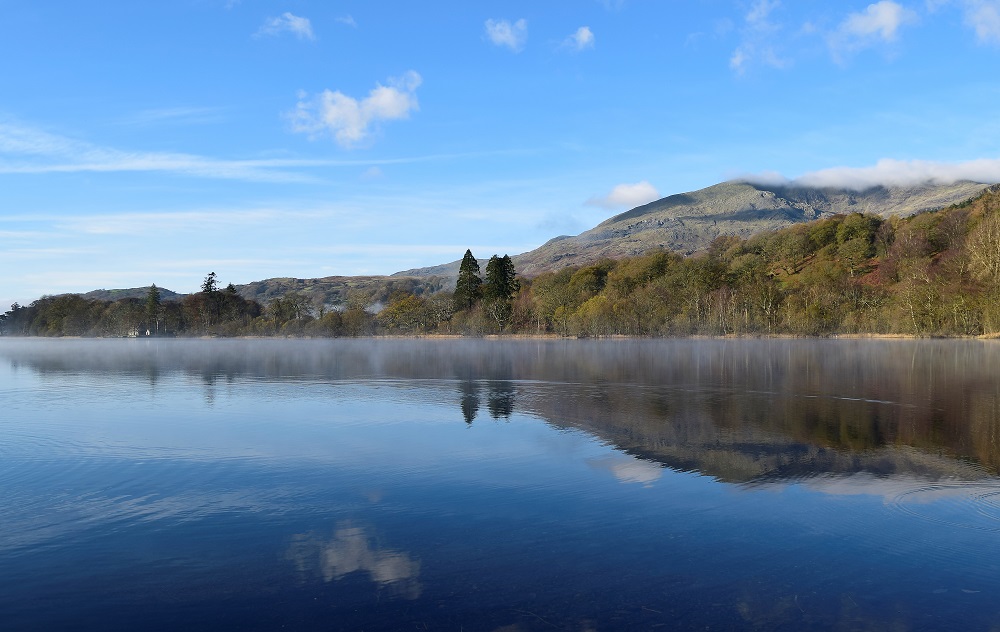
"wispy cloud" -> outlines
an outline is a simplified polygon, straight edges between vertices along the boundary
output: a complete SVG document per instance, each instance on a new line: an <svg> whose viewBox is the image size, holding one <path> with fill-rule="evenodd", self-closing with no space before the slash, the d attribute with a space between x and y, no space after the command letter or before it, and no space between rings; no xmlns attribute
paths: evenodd
<svg viewBox="0 0 1000 632"><path fill-rule="evenodd" d="M170 124L175 125L202 124L218 123L222 118L223 108L213 107L169 107L165 108L154 108L140 111L124 119L123 123L129 125L145 126Z"/></svg>
<svg viewBox="0 0 1000 632"><path fill-rule="evenodd" d="M614 187L610 193L604 196L590 198L585 202L589 206L594 206L609 209L632 208L659 199L661 195L654 186L647 181L644 180L633 184L620 184Z"/></svg>
<svg viewBox="0 0 1000 632"><path fill-rule="evenodd" d="M277 36L286 33L290 33L299 39L308 40L314 40L315 37L310 20L307 18L296 16L289 12L285 12L281 16L275 17L268 17L255 34L256 37L273 36Z"/></svg>
<svg viewBox="0 0 1000 632"><path fill-rule="evenodd" d="M1000 0L963 0L962 5L965 24L974 30L979 41L983 43L1000 44Z"/></svg>
<svg viewBox="0 0 1000 632"><path fill-rule="evenodd" d="M835 32L831 34L828 41L835 60L842 61L844 56L875 45L895 42L898 38L901 27L917 20L916 13L891 0L880 0L879 2L868 5L864 10L849 14L843 21Z"/></svg>
<svg viewBox="0 0 1000 632"><path fill-rule="evenodd" d="M352 16L348 14L348 15L343 16L335 18L337 22L344 24L353 28L358 28L358 24Z"/></svg>
<svg viewBox="0 0 1000 632"><path fill-rule="evenodd" d="M990 184L1000 182L1000 159L982 159L957 163L950 163L915 160L905 161L890 159L881 159L874 166L862 167L834 167L804 174L792 179L774 173L745 176L746 180L768 184L791 184L808 187L822 188L827 187L863 190L878 186L911 186L923 184L951 184L961 181L970 181Z"/></svg>
<svg viewBox="0 0 1000 632"><path fill-rule="evenodd" d="M771 13L781 5L780 0L755 0L744 18L744 23L740 30L742 40L730 57L729 64L731 69L738 74L744 74L751 65L759 63L776 68L785 68L791 63L777 52L774 43L780 39L776 36L783 28L771 19Z"/></svg>
<svg viewBox="0 0 1000 632"><path fill-rule="evenodd" d="M376 84L367 97L360 100L346 95L339 91L326 90L312 97L302 93L295 109L288 114L294 132L305 133L314 138L329 133L342 147L349 148L357 146L367 141L382 122L408 118L411 112L419 109L415 92L422 82L421 76L413 70L400 77L388 79L388 85Z"/></svg>
<svg viewBox="0 0 1000 632"><path fill-rule="evenodd" d="M409 157L354 160L283 158L230 160L184 153L126 150L102 146L52 133L22 124L0 122L0 174L34 174L88 172L161 172L198 177L254 181L298 183L316 181L311 175L300 171L316 168L341 167L351 168L450 160L490 155L503 155L511 153L506 151L453 154L433 154Z"/></svg>
<svg viewBox="0 0 1000 632"><path fill-rule="evenodd" d="M520 52L524 47L526 43L528 35L527 30L527 21L522 18L513 23L507 20L500 20L488 19L485 23L485 32L486 36L494 45L506 47L515 52Z"/></svg>
<svg viewBox="0 0 1000 632"><path fill-rule="evenodd" d="M595 44L595 37L589 26L582 26L563 41L563 47L571 50L575 52L581 52L585 50L594 48Z"/></svg>

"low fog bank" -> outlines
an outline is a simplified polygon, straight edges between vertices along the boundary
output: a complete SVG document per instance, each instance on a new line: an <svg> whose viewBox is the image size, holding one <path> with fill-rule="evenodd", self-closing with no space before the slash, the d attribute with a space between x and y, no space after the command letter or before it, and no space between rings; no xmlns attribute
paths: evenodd
<svg viewBox="0 0 1000 632"><path fill-rule="evenodd" d="M532 339L132 339L44 339L0 338L0 360L44 374L81 371L116 374L159 372L213 373L230 376L338 379L445 379L461 377L599 385L686 385L773 390L896 401L910 390L945 381L984 386L996 384L995 366L1000 366L1000 344L990 340L800 339L628 339L622 340ZM941 373L943 363L950 371Z"/></svg>
<svg viewBox="0 0 1000 632"><path fill-rule="evenodd" d="M151 387L170 374L195 377L210 390L217 380L333 383L340 381L392 386L392 397L421 406L429 402L454 407L468 425L516 420L515 412L536 417L557 428L584 431L642 461L681 470L696 471L730 483L795 484L820 476L865 473L870 478L859 478L869 494L879 480L903 474L924 481L981 479L1000 470L1000 422L994 414L1000 404L1000 344L991 341L758 339L598 340L346 339L328 340L180 340L0 339L0 370L31 371L50 382L83 373L123 385L148 380ZM629 481L648 481L651 471L622 471L614 462L609 467ZM837 486L831 493L848 493Z"/></svg>
<svg viewBox="0 0 1000 632"><path fill-rule="evenodd" d="M809 188L839 188L862 191L877 187L912 187L924 185L949 185L964 181L992 184L1000 183L1000 159L982 159L958 163L949 163L915 160L906 161L889 159L882 159L872 166L864 167L836 167L810 172L794 178L789 178L774 172L739 175L739 179L765 186L791 186Z"/></svg>

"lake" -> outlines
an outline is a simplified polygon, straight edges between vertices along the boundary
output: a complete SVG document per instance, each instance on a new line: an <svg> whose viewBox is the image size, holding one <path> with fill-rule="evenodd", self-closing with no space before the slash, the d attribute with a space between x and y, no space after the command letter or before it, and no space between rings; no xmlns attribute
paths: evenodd
<svg viewBox="0 0 1000 632"><path fill-rule="evenodd" d="M1 340L0 352L0 626L5 630L677 630L698 629L991 630L1000 626L1000 345L990 341L874 340L120 340Z"/></svg>

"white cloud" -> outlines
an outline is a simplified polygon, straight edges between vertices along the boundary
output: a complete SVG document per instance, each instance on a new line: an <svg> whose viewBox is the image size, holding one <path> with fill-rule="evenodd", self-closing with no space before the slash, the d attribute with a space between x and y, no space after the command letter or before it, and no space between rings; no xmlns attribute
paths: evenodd
<svg viewBox="0 0 1000 632"><path fill-rule="evenodd" d="M584 50L594 48L595 42L594 34L588 26L583 26L578 29L564 41L563 46L577 52L581 52Z"/></svg>
<svg viewBox="0 0 1000 632"><path fill-rule="evenodd" d="M631 208L645 204L660 198L660 194L652 184L645 180L632 184L620 184L614 187L607 196L590 198L585 204L609 209Z"/></svg>
<svg viewBox="0 0 1000 632"><path fill-rule="evenodd" d="M337 22L347 25L353 28L357 28L358 27L357 23L353 17L348 14L348 15L336 18Z"/></svg>
<svg viewBox="0 0 1000 632"><path fill-rule="evenodd" d="M790 62L777 52L774 42L781 40L777 36L782 29L781 25L771 20L771 13L781 5L780 0L756 0L744 18L744 23L741 29L741 42L730 56L729 63L731 69L739 74L743 74L751 63L759 63L776 68L786 68Z"/></svg>
<svg viewBox="0 0 1000 632"><path fill-rule="evenodd" d="M368 140L379 122L409 118L410 112L419 109L415 92L422 82L421 76L413 70L400 77L388 79L388 85L376 84L367 97L359 100L337 91L326 90L311 98L302 94L295 110L289 114L293 131L307 134L311 137L317 137L325 133L331 134L338 144L346 148L354 147Z"/></svg>
<svg viewBox="0 0 1000 632"><path fill-rule="evenodd" d="M842 30L847 34L859 38L866 38L875 37L888 42L896 39L898 29L907 18L908 11L899 4L890 0L883 0L868 6L864 11L850 14L842 24Z"/></svg>
<svg viewBox="0 0 1000 632"><path fill-rule="evenodd" d="M1000 1L994 0L964 0L964 22L976 32L977 38L980 42L1000 44Z"/></svg>
<svg viewBox="0 0 1000 632"><path fill-rule="evenodd" d="M184 153L127 150L102 146L44 131L22 124L0 121L0 174L31 174L97 172L161 172L198 177L270 182L309 182L317 179L301 170L335 167L351 168L463 159L491 155L506 155L511 152L479 152L456 154L439 154L370 160L339 160L286 158L230 160Z"/></svg>
<svg viewBox="0 0 1000 632"><path fill-rule="evenodd" d="M314 40L315 37L310 20L307 18L296 16L289 12L285 12L280 16L267 18L255 35L258 37L265 36L277 36L287 32L292 34L300 39L310 40Z"/></svg>
<svg viewBox="0 0 1000 632"><path fill-rule="evenodd" d="M174 124L178 125L218 123L222 118L223 108L213 107L169 107L142 110L129 117L125 118L122 122L128 125L136 125L141 126L165 124Z"/></svg>
<svg viewBox="0 0 1000 632"><path fill-rule="evenodd" d="M842 61L844 54L853 53L877 44L893 43L898 39L900 28L917 20L916 13L891 0L881 0L868 6L862 11L849 14L834 33L829 36L828 42L835 60Z"/></svg>
<svg viewBox="0 0 1000 632"><path fill-rule="evenodd" d="M488 19L485 23L485 30L487 38L495 45L500 46L505 46L516 52L523 50L527 40L527 21L522 18L512 24L507 20L500 20Z"/></svg>
<svg viewBox="0 0 1000 632"><path fill-rule="evenodd" d="M152 171L168 172L201 177L278 182L301 182L310 180L308 176L279 170L288 167L312 166L307 161L287 160L226 160L181 153L129 151L106 147L46 132L26 126L0 122L0 173L40 174L45 173Z"/></svg>
<svg viewBox="0 0 1000 632"><path fill-rule="evenodd" d="M789 184L819 188L829 187L863 190L876 186L910 186L924 184L950 184L965 180L990 184L1000 182L1000 159L982 159L958 163L946 163L920 160L904 161L889 159L881 159L872 167L836 167L807 173L791 180L774 173L756 174L743 179L764 184Z"/></svg>

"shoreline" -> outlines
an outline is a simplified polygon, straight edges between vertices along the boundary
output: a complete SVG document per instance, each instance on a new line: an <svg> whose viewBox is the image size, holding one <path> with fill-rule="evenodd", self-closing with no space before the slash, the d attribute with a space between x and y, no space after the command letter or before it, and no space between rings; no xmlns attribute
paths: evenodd
<svg viewBox="0 0 1000 632"><path fill-rule="evenodd" d="M724 334L718 335L698 334L682 336L635 336L618 334L603 336L567 336L555 334L487 334L479 336L470 336L458 334L386 334L354 337L270 336L187 336L113 337L91 336L0 336L0 340L31 340L42 341L65 340L265 340L433 340L441 341L456 340L489 340L493 341L518 340L612 341L643 340L655 341L684 340L902 340L1000 340L1000 333L958 336L946 335L841 333L821 335L783 334Z"/></svg>

